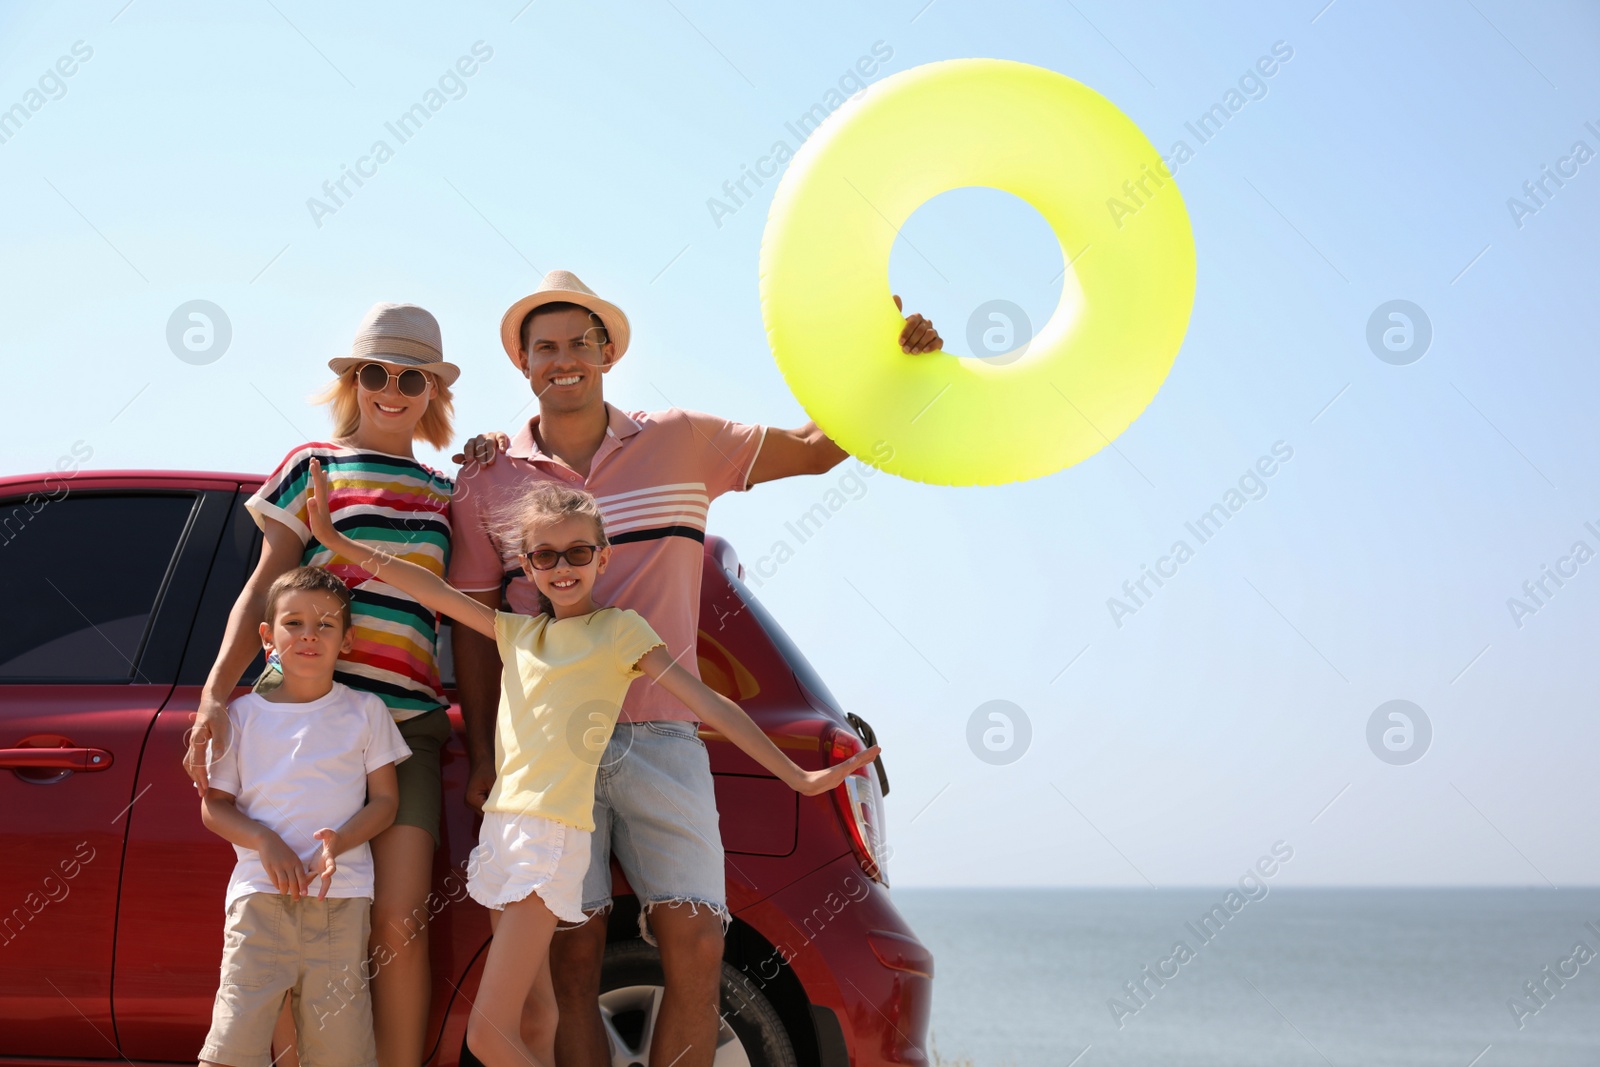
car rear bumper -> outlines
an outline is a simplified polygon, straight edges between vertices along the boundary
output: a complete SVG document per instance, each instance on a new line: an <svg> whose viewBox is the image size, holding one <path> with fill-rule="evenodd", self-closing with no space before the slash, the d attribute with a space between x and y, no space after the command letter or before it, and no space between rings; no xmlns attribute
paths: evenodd
<svg viewBox="0 0 1600 1067"><path fill-rule="evenodd" d="M927 1039L932 1002L933 959L892 904L888 891L865 876L853 856L845 855L739 914L774 946L774 958L764 976L770 978L777 967L786 962L803 987L811 1006L822 1067L872 1067L876 1065L931 1065Z"/></svg>

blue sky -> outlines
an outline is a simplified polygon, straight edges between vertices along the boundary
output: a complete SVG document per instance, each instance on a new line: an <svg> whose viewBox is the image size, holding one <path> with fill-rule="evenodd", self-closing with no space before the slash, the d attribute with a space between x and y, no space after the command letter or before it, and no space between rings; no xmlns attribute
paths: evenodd
<svg viewBox="0 0 1600 1067"><path fill-rule="evenodd" d="M788 538L785 525L841 486L846 503L758 589L840 698L879 728L891 775L892 875L899 885L1173 885L1229 882L1279 839L1296 849L1278 884L1596 884L1593 838L1600 563L1560 564L1578 540L1600 552L1594 325L1600 162L1562 163L1578 140L1600 153L1594 7L1481 0L1405 6L1355 0L1268 5L930 3L722 5L693 0L387 7L383 15L287 0L230 6L115 1L0 9L0 107L45 100L0 147L0 306L10 406L0 434L6 472L41 470L84 441L96 466L263 470L327 423L306 401L373 301L414 300L434 310L463 376L457 390L460 429L512 428L529 397L496 342L500 313L550 268L569 268L629 311L636 339L606 390L624 408L683 406L784 426L806 419L767 352L757 289L757 253L775 178L720 218L708 206L865 56L890 52L872 80L942 58L995 55L1063 71L1112 99L1165 154L1181 139L1195 152L1177 174L1197 240L1198 284L1188 336L1162 392L1116 444L1071 469L1024 485L952 490L841 470L722 500L712 521L751 564ZM974 308L1003 297L1043 324L1060 294L1061 252L1041 218L1005 193L965 189L933 199L908 221L887 268L890 282L960 347ZM1107 607L1276 446L1292 451L1248 502L1131 615ZM174 308L199 298L223 307L234 335L224 356L201 366L176 359L164 338ZM1394 366L1368 348L1368 318L1397 298L1423 308L1434 336L1421 360ZM1422 708L1433 734L1421 760L1393 766L1368 748L1368 719L1397 698ZM969 719L997 699L1022 709L1032 733L1022 757L997 766L968 747ZM1185 129L1281 42L1294 53L1203 146ZM400 145L385 129L481 43L479 60L417 134ZM306 203L384 138L395 152L332 213L315 218ZM1547 564L1578 572L1519 620L1507 605ZM1577 172L1519 220L1507 202L1558 165ZM59 81L45 76L79 42L93 53Z"/></svg>

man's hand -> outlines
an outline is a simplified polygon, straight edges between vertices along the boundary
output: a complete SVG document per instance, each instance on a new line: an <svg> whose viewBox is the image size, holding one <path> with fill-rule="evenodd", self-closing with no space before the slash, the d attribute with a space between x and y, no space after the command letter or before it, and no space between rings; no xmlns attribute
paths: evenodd
<svg viewBox="0 0 1600 1067"><path fill-rule="evenodd" d="M226 702L203 695L192 719L193 724L187 733L187 743L182 763L200 796L204 797L209 786L207 763L207 743L214 740L218 754L225 750L230 741Z"/></svg>
<svg viewBox="0 0 1600 1067"><path fill-rule="evenodd" d="M311 879L311 874L301 860L287 845L279 835L269 830L258 852L262 865L279 893L291 896L295 901L306 895Z"/></svg>
<svg viewBox="0 0 1600 1067"><path fill-rule="evenodd" d="M467 441L461 452L452 456L452 461L459 465L491 466L499 454L508 450L510 445L510 438L504 432L494 431L484 434L476 435Z"/></svg>
<svg viewBox="0 0 1600 1067"><path fill-rule="evenodd" d="M480 813L498 775L493 756L485 756L469 761L469 772L465 789L465 799L469 807Z"/></svg>
<svg viewBox="0 0 1600 1067"><path fill-rule="evenodd" d="M914 313L905 319L905 324L899 336L899 345L906 354L915 354L941 350L943 342L930 320L918 313ZM902 298L895 294L893 297L897 310L903 310Z"/></svg>
<svg viewBox="0 0 1600 1067"><path fill-rule="evenodd" d="M463 797L468 807L480 812L496 780L495 737L502 668L496 641L465 626L455 626L452 633L457 691L466 732L466 749L468 757L468 775ZM501 590L494 589L466 594L491 612L501 607Z"/></svg>
<svg viewBox="0 0 1600 1067"><path fill-rule="evenodd" d="M880 746L872 746L844 762L820 771L802 771L788 784L803 795L812 796L825 793L841 784L849 774L870 763L882 752Z"/></svg>
<svg viewBox="0 0 1600 1067"><path fill-rule="evenodd" d="M321 885L317 897L318 901L325 899L333 876L337 869L336 856L343 850L339 842L338 832L331 828L322 828L312 836L323 845L319 857L309 872L310 878L321 878Z"/></svg>

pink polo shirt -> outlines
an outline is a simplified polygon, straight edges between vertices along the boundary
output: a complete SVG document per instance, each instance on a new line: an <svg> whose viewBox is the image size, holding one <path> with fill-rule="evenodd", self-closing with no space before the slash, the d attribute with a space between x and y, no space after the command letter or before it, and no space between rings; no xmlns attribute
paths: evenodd
<svg viewBox="0 0 1600 1067"><path fill-rule="evenodd" d="M751 470L764 438L765 427L674 408L659 412L625 414L607 403L608 430L585 478L536 447L533 431L538 415L519 430L506 454L488 466L462 468L450 504L453 536L446 579L465 593L503 590L512 611L532 615L539 612L536 586L523 574L516 544L502 544L494 527L496 514L535 481L558 481L586 490L597 498L613 548L607 570L596 580L596 602L638 612L660 636L679 665L698 677L696 646L707 513L710 501L726 492L748 489ZM694 720L694 714L646 676L631 684L622 704L621 721Z"/></svg>

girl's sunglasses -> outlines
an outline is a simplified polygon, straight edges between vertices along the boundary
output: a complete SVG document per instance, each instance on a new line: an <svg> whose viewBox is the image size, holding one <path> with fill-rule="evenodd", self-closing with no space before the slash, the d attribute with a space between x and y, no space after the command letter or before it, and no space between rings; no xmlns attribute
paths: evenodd
<svg viewBox="0 0 1600 1067"><path fill-rule="evenodd" d="M586 544L572 545L565 550L559 552L551 549L541 549L523 553L535 570L547 571L555 568L560 560L564 560L573 567L583 567L592 562L599 546Z"/></svg>
<svg viewBox="0 0 1600 1067"><path fill-rule="evenodd" d="M396 375L379 363L368 363L360 368L357 377L360 386L370 392L382 392L392 378L396 381L398 390L401 395L414 398L425 394L428 384L427 374L419 370L407 369Z"/></svg>

